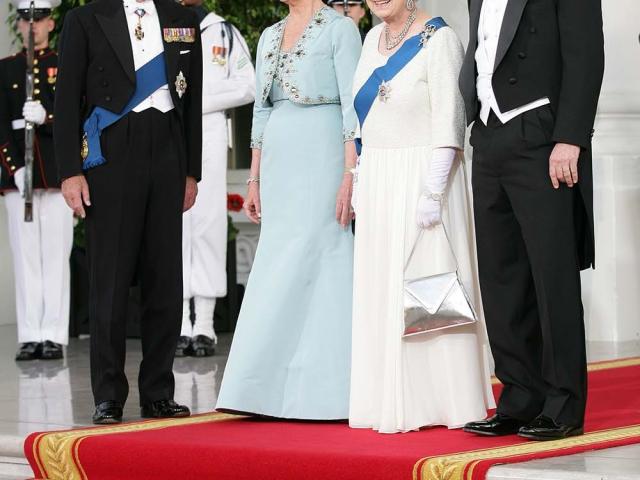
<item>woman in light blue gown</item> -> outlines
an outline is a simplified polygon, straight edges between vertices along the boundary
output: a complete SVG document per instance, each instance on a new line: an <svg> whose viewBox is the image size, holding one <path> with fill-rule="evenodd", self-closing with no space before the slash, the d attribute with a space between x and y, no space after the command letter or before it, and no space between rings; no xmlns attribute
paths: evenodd
<svg viewBox="0 0 640 480"><path fill-rule="evenodd" d="M350 225L352 214L350 203L353 168L357 159L353 140L357 121L353 107L352 83L361 48L358 30L349 18L341 16L318 0L286 0L291 12L287 18L265 30L259 44L257 58L257 90L252 137L253 161L245 210L253 221L261 224L261 234L217 404L217 410L249 413L281 418L324 420L347 419L349 406L353 241Z"/></svg>

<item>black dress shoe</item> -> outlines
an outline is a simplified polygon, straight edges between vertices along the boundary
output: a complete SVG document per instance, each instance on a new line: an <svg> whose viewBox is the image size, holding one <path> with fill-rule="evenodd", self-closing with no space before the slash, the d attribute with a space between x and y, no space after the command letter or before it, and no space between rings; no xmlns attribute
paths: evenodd
<svg viewBox="0 0 640 480"><path fill-rule="evenodd" d="M18 350L16 354L15 359L17 361L28 361L40 359L42 356L42 343L34 342L21 343Z"/></svg>
<svg viewBox="0 0 640 480"><path fill-rule="evenodd" d="M497 414L487 419L469 423L464 426L463 431L479 435L490 436L498 436L513 435L518 433L521 427L522 427L527 423L501 414Z"/></svg>
<svg viewBox="0 0 640 480"><path fill-rule="evenodd" d="M582 435L584 432L583 426L574 426L559 424L550 418L543 415L541 415L519 430L518 435L521 437L532 440L541 441L558 440L570 437Z"/></svg>
<svg viewBox="0 0 640 480"><path fill-rule="evenodd" d="M123 412L123 407L122 403L115 401L104 401L97 404L92 419L94 424L101 425L118 424L122 422Z"/></svg>
<svg viewBox="0 0 640 480"><path fill-rule="evenodd" d="M190 416L190 411L188 407L178 404L173 400L160 400L141 406L141 416L144 418L177 418Z"/></svg>
<svg viewBox="0 0 640 480"><path fill-rule="evenodd" d="M175 357L184 357L189 356L193 353L192 346L192 339L187 336L180 336L177 346Z"/></svg>
<svg viewBox="0 0 640 480"><path fill-rule="evenodd" d="M215 354L215 346L214 340L204 335L198 335L193 339L192 348L193 352L193 356L198 357L209 357Z"/></svg>
<svg viewBox="0 0 640 480"><path fill-rule="evenodd" d="M62 345L48 340L43 343L42 349L42 354L41 358L44 360L58 360L63 358L63 349Z"/></svg>

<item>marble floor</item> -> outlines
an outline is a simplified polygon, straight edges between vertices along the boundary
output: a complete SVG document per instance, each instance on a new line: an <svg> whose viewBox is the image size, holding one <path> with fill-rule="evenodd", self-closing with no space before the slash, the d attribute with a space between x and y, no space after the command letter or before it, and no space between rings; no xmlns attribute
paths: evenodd
<svg viewBox="0 0 640 480"><path fill-rule="evenodd" d="M16 330L14 326L0 326L0 480L25 478L29 471L22 457L22 441L30 432L66 428L90 424L93 404L89 381L89 338L71 339L65 359L60 361L18 363L14 362ZM602 480L640 480L640 445L515 465L495 467L490 471L489 480L535 479L540 480ZM196 413L211 411L215 404L231 341L231 334L221 334L216 357L201 359L190 358L176 359L174 369L176 380L176 400L187 405ZM141 355L141 349L139 340L128 340L126 371L131 382L129 399L125 409L126 421L139 419L139 403L136 381ZM589 361L606 360L640 355L640 341L623 343L593 343L589 345Z"/></svg>

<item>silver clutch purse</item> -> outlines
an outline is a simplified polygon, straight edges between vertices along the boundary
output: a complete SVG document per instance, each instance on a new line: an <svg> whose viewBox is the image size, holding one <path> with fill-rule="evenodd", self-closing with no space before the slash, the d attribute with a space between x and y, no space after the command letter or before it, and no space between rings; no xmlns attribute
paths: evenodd
<svg viewBox="0 0 640 480"><path fill-rule="evenodd" d="M403 338L450 328L477 323L477 316L466 292L460 280L457 271L416 278L404 281L404 329ZM406 263L405 272L412 258L420 237L419 236ZM450 247L453 252L446 229L444 229Z"/></svg>

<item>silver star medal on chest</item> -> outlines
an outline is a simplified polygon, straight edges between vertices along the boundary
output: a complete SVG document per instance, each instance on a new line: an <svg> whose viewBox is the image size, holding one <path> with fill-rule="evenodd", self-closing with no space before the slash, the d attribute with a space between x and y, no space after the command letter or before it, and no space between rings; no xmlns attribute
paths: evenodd
<svg viewBox="0 0 640 480"><path fill-rule="evenodd" d="M381 102L386 103L390 98L391 88L390 84L385 81L383 81L380 85L378 91L378 98Z"/></svg>
<svg viewBox="0 0 640 480"><path fill-rule="evenodd" d="M182 71L180 71L176 78L175 85L176 91L178 95L179 99L180 98L185 94L187 87L187 82L185 76L184 76Z"/></svg>

